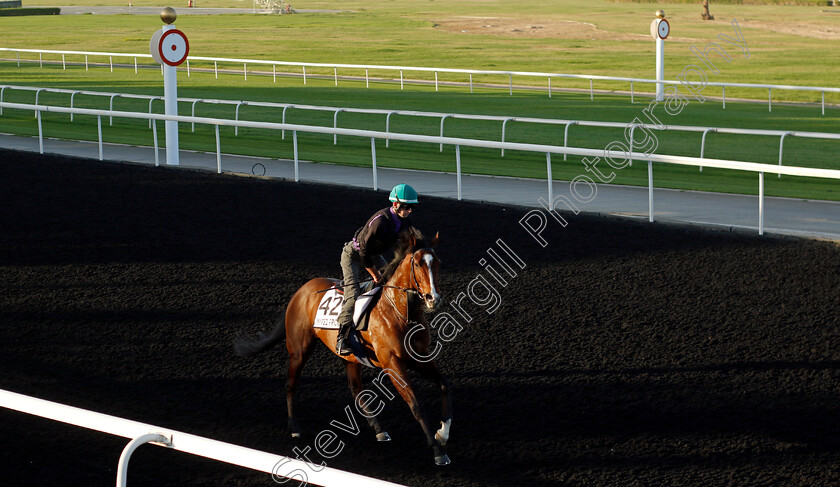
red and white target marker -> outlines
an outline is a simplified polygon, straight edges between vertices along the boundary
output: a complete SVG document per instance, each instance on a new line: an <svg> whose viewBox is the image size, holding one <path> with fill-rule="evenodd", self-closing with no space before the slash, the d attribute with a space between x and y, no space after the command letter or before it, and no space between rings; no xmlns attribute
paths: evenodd
<svg viewBox="0 0 840 487"><path fill-rule="evenodd" d="M165 64L171 66L177 66L183 63L189 55L189 43L184 33L175 28L166 30L162 29L155 32L150 42L150 51L154 60L160 64Z"/></svg>

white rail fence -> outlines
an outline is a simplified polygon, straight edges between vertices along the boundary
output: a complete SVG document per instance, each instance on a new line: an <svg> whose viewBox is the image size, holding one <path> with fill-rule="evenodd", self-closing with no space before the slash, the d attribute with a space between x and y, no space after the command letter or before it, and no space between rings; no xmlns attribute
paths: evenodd
<svg viewBox="0 0 840 487"><path fill-rule="evenodd" d="M405 79L405 72L426 73L433 73L435 78L435 90L439 91L439 73L468 75L469 79L470 93L474 90L473 75L508 77L508 94L513 95L513 77L543 78L547 80L548 97L552 96L552 79L564 79L589 80L590 99L594 101L594 81L629 82L631 104L635 98L634 83L649 85L679 85L679 81L669 80L659 81L652 79L595 75L518 71L458 69L453 68L419 67L364 64L314 63L230 58L190 56L185 65L188 77L190 73L190 60L202 62L213 63L213 70L217 79L219 71L218 64L241 64L244 78L248 77L248 65L271 66L275 83L278 66L300 68L304 86L307 81L306 68L332 69L334 82L337 87L339 78L338 70L364 70L366 87L370 84L369 70L399 72L400 88L404 89L404 83L426 83L425 81ZM113 58L133 58L135 74L138 70L138 59L152 58L150 54L96 52L80 51L7 48L0 48L0 52L15 52L18 65L22 62L35 62L21 59L20 53L37 53L39 57L38 62L41 67L44 63L44 54L61 55L61 65L66 69L68 55L75 56L84 56L85 69L88 70L90 56L107 57L112 73L114 68ZM768 93L768 111L772 111L772 90L808 91L821 93L821 112L825 115L825 93L840 93L840 88L756 83L738 83L708 82L704 86L721 87L722 108L726 109L726 88L766 89ZM147 66L162 69L157 64ZM396 81L395 77L388 81Z"/></svg>
<svg viewBox="0 0 840 487"><path fill-rule="evenodd" d="M333 112L333 127L338 128L339 113L379 114L385 116L385 132L390 134L390 123L392 115L423 117L440 119L440 136L444 137L444 123L446 119L457 119L501 122L501 142L505 142L507 125L510 122L539 124L564 126L564 147L569 145L569 131L572 126L626 129L628 123L594 121L484 115L398 110L319 106L255 101L184 98L179 98L179 102L191 104L191 115L195 116L197 107L200 103L235 106L234 121L240 120L240 108L244 106L265 107L282 109L281 123L286 123L287 109ZM699 126L665 125L660 126L652 125L656 130L702 133L699 155L703 159L705 152L707 135L711 133L780 137L778 164L783 165L784 142L787 137L793 137L840 140L840 134L832 133L786 130L751 129ZM35 104L38 104L40 94L44 92L51 93L70 94L70 108L74 108L75 95L81 95L105 97L109 98L109 109L114 110L114 100L121 98L149 100L148 109L152 114L154 100L162 101L162 97L124 93L116 93L7 85L0 85L0 104L4 101L5 91L9 89L35 92ZM285 130L281 130L281 138L285 140ZM195 123L191 123L191 130L195 132ZM390 139L386 139L386 147L390 147ZM109 124L113 125L113 117L109 117ZM338 141L335 134L333 141L334 146ZM69 120L74 120L72 111ZM631 142L634 129L634 126L631 130ZM238 136L238 125L234 133ZM500 154L504 157L504 147ZM700 165L699 172L704 169ZM442 143L439 151L443 150ZM563 160L567 160L566 153Z"/></svg>
<svg viewBox="0 0 840 487"><path fill-rule="evenodd" d="M168 120L184 123L208 124L215 127L217 172L222 172L219 126L247 127L258 129L293 131L293 156L295 181L299 181L299 165L297 132L369 138L371 142L372 186L374 190L378 189L375 139L387 139L421 143L450 145L455 147L457 199L462 200L462 179L460 147L470 147L526 151L546 154L547 208L553 212L557 201L564 203L568 208L576 213L580 211L571 199L562 195L554 196L551 169L551 154L568 154L587 157L599 157L604 155L604 149L593 149L492 141L460 138L393 133L365 130L312 126L267 122L241 121L213 118L152 114L11 103L3 102L0 107L36 112L38 122L39 148L42 154L44 135L41 120L42 112L97 116L99 159L103 161L102 117L114 117L134 119L150 119L152 123L155 165L159 165L156 123ZM840 179L840 170L798 167L749 162L633 152L626 153L630 164L634 159L647 161L648 171L649 221L654 222L653 181L653 162L700 167L710 167L758 173L758 231L761 236L764 232L764 173L832 179Z"/></svg>
<svg viewBox="0 0 840 487"><path fill-rule="evenodd" d="M301 472L305 472L306 482L323 486L340 486L355 485L367 487L396 487L396 484L328 467L313 469L304 461L248 448L169 429L91 411L4 390L0 390L0 406L16 411L130 439L119 458L116 485L122 487L126 485L128 464L133 451L138 447L147 443L267 473L278 477L303 479Z"/></svg>

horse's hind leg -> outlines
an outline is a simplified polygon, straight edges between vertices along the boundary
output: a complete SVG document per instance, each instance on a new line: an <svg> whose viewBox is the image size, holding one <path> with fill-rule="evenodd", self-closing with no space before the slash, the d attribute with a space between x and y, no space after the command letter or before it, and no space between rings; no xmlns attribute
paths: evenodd
<svg viewBox="0 0 840 487"><path fill-rule="evenodd" d="M354 400L362 390L361 371L361 364L350 362L345 363L348 380L348 384ZM374 430L376 434L377 441L390 441L391 439L387 432L384 432L375 415L371 413L365 404L360 404L363 410L369 424Z"/></svg>
<svg viewBox="0 0 840 487"><path fill-rule="evenodd" d="M298 438L302 436L302 431L295 417L294 410L294 397L303 368L311 353L311 343L308 343L300 349L293 351L289 348L289 362L288 377L286 387L286 394L288 417L288 428L292 438Z"/></svg>

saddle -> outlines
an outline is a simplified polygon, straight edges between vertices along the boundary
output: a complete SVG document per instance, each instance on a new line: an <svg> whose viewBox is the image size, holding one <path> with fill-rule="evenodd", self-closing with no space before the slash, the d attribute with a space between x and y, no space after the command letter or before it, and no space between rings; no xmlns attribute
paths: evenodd
<svg viewBox="0 0 840 487"><path fill-rule="evenodd" d="M342 307L344 299L344 288L340 282L324 293L317 310L313 326L317 328L338 329L339 325L337 319ZM371 311L375 306L381 295L381 287L373 287L371 282L361 284L362 293L357 297L354 308L353 318L355 331L363 331L367 329Z"/></svg>

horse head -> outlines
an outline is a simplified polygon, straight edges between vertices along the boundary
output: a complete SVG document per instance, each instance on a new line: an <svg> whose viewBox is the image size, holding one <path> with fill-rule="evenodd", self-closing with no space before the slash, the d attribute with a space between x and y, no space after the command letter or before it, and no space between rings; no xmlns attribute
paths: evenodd
<svg viewBox="0 0 840 487"><path fill-rule="evenodd" d="M438 309L443 301L438 286L440 282L439 275L440 260L436 254L434 249L439 239L439 232L433 239L426 244L423 240L418 241L414 235L409 236L411 243L410 248L414 249L409 258L410 258L411 273L410 285L412 289L416 291L425 303L427 310L434 311Z"/></svg>

